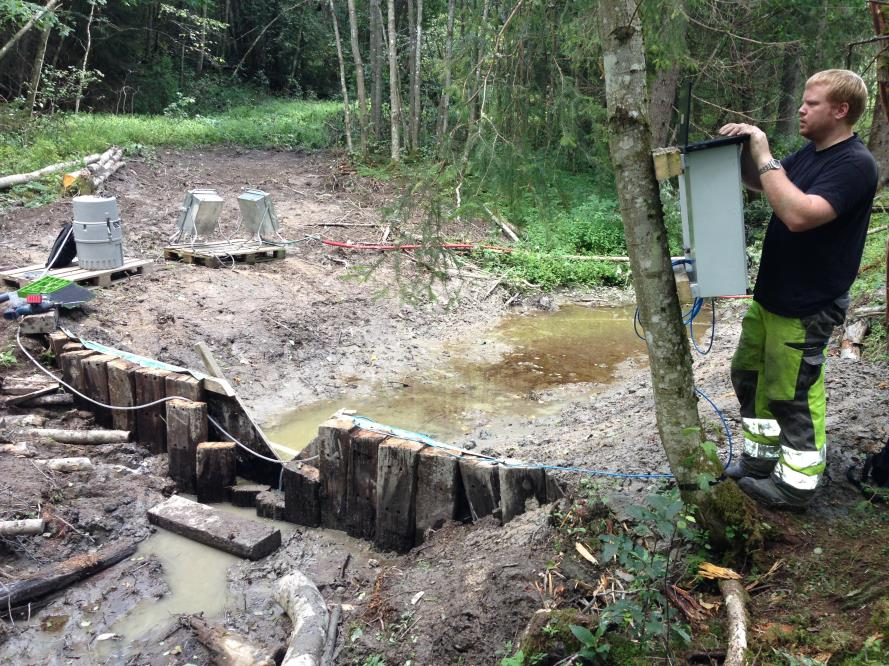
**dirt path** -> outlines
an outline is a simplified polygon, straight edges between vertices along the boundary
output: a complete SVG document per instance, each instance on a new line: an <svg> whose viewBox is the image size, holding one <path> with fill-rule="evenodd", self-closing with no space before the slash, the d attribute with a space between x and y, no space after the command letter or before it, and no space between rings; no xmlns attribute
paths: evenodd
<svg viewBox="0 0 889 666"><path fill-rule="evenodd" d="M365 282L355 279L354 266L374 258L323 247L317 237L346 241L378 241L384 227L377 209L393 199L393 187L351 174L334 155L222 149L203 151L162 151L148 159L134 161L110 184L123 216L126 254L159 258L173 227L184 191L194 187L215 187L227 201L222 223L233 231L237 215L235 198L243 187L257 187L272 193L285 238L299 241L282 261L215 270L159 260L156 271L98 291L96 299L65 324L83 337L176 364L201 368L193 344L202 340L210 346L248 404L266 423L288 408L348 392L358 394L441 362L441 342L471 339L492 327L506 312L538 307L535 303L504 305L511 295L499 288L486 298L491 283L472 280L461 285L459 306L447 308L442 301L413 307L398 302L394 267L384 264ZM260 644L279 647L290 625L269 598L270 583L295 566L314 579L330 602L344 604L340 663L362 663L371 654L384 654L390 664L490 664L545 601L534 586L550 557L545 509L540 508L501 528L483 521L470 527L448 526L406 557L374 553L368 545L322 531L296 530L277 553L260 562L238 564L228 572L229 592L242 602L226 609L225 621ZM87 455L101 462L93 473L43 475L30 459L0 453L0 513L40 509L51 518L48 536L0 545L0 581L112 540L139 540L151 533L144 511L172 490L161 459L134 447L64 447L64 455ZM616 383L592 398L572 399L570 390L543 391L537 398L565 403L556 414L539 418L479 417L459 444L492 453L552 464L629 472L667 471L656 433L647 369L630 367ZM208 656L186 631L160 627L132 650L122 645L114 658L92 643L142 598L163 595L166 587L157 561L132 560L60 595L43 614L67 618L61 627L41 628L41 615L1 629L0 658L24 657L16 663L60 663L75 656L82 663L126 663L139 648L138 664L207 664ZM827 515L856 500L841 478L848 463L889 436L887 367L830 359L829 481L814 510ZM12 211L0 219L0 266L43 261L61 224L70 218L70 200L37 209ZM727 366L738 332L739 305L721 313L713 354L696 360L696 381L739 432ZM650 487L645 481L602 481L603 486L635 493ZM719 419L704 402L700 411L713 438L722 438ZM34 457L60 456L58 445L31 443ZM560 300L596 302L608 294L564 294ZM481 240L487 229L464 230L462 240ZM32 374L23 362L4 375ZM77 426L82 416L72 411L61 418Z"/></svg>

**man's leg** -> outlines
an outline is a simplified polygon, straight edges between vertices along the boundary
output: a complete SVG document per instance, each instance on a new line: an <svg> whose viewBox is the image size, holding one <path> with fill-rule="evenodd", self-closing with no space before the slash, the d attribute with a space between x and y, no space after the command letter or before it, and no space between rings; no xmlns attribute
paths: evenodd
<svg viewBox="0 0 889 666"><path fill-rule="evenodd" d="M731 377L734 389L739 402L744 440L741 456L724 471L727 476L738 479L745 476L764 478L769 476L778 460L780 452L779 438L780 428L768 405L768 399L765 389L764 370L767 333L765 317L769 314L754 300L743 319L740 340L731 364Z"/></svg>
<svg viewBox="0 0 889 666"><path fill-rule="evenodd" d="M776 507L804 507L811 500L826 464L824 364L827 343L835 325L842 322L846 306L837 303L814 315L800 319L787 318L765 312L763 316L766 330L765 364L763 378L769 408L780 425L780 454L769 479L743 479L739 486L760 503Z"/></svg>

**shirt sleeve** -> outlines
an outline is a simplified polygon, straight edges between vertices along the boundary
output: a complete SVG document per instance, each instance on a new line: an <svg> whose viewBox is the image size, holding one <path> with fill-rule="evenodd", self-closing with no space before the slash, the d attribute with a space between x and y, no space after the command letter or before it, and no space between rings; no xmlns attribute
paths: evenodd
<svg viewBox="0 0 889 666"><path fill-rule="evenodd" d="M806 194L821 196L831 204L838 216L842 216L860 204L865 199L872 198L874 190L872 180L867 174L867 170L858 160L851 156L846 156L835 160L825 166L812 185L806 190Z"/></svg>

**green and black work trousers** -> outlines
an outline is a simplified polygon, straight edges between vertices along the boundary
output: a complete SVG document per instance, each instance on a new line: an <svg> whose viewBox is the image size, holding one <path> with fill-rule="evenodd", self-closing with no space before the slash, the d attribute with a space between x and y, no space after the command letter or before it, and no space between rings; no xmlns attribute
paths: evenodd
<svg viewBox="0 0 889 666"><path fill-rule="evenodd" d="M835 327L843 322L849 301L846 295L813 315L800 318L783 317L770 312L754 300L743 320L741 337L731 365L731 379L740 405L744 443L740 463L744 474L762 478L770 476L775 483L793 495L802 499L814 493L826 465L826 454L824 365L828 341Z"/></svg>

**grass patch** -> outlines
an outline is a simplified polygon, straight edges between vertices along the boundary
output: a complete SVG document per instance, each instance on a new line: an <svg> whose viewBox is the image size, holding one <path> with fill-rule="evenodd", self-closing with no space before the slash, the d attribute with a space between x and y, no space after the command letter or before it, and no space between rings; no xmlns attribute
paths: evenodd
<svg viewBox="0 0 889 666"><path fill-rule="evenodd" d="M167 146L186 148L225 143L257 148L290 149L317 149L329 147L337 134L341 105L335 102L297 101L268 99L249 106L241 106L213 115L186 117L155 115L120 115L100 113L63 114L31 119L9 104L0 109L0 174L21 173L106 150L111 145L122 145L129 154L138 153L144 148ZM14 188L5 195L6 203L26 202L42 203L57 196L58 174L44 180Z"/></svg>

